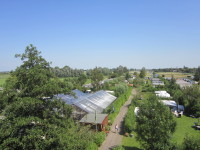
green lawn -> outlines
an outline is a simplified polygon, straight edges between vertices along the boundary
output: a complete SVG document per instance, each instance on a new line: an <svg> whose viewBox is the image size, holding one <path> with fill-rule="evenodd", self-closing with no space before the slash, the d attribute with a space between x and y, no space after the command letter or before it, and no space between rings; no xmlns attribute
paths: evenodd
<svg viewBox="0 0 200 150"><path fill-rule="evenodd" d="M198 119L185 116L180 117L182 118L176 118L176 120L177 124L175 133L173 134L172 141L178 144L179 145L181 145L183 141L187 134L189 135L187 136L191 136L195 138L196 136L200 136L200 130L197 130L192 127L194 124L194 122L198 122ZM133 137L123 137L122 145L126 148L125 149L129 150L134 149L132 150L137 150L141 149L138 141L136 141L135 136ZM132 133L135 135L137 135L134 132ZM200 119L199 122L200 124Z"/></svg>
<svg viewBox="0 0 200 150"><path fill-rule="evenodd" d="M190 136L196 137L194 136L200 136L200 130L197 130L192 127L194 124L194 122L198 122L198 119L185 116L180 117L182 118L176 118L177 125L175 133L174 132L172 140L176 142L180 145L183 142L184 138L186 135L187 133ZM200 124L200 119L199 122Z"/></svg>
<svg viewBox="0 0 200 150"><path fill-rule="evenodd" d="M10 75L8 73L4 74L6 73L0 73L0 87L2 87L6 80L7 79L8 79Z"/></svg>
<svg viewBox="0 0 200 150"><path fill-rule="evenodd" d="M122 140L122 146L127 150L142 150L142 148L140 148L140 144L136 139L135 137L136 137L136 133L134 132L131 133L134 135L133 137L128 137L124 136Z"/></svg>

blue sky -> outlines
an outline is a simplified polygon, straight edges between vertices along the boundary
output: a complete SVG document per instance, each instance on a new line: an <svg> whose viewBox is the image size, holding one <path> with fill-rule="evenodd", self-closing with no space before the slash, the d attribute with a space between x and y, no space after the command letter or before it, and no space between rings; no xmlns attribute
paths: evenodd
<svg viewBox="0 0 200 150"><path fill-rule="evenodd" d="M14 57L15 54L22 53L27 45L32 44L42 52L42 56L48 61L52 61L52 66L57 66L62 67L67 65L73 68L81 68L85 69L92 68L96 66L113 68L122 65L131 68L140 68L144 67L149 68L181 67L185 66L192 67L198 67L200 64L200 0L169 0L165 1L161 0L93 0L75 0L71 1L61 0L57 1L43 0L0 0L0 49L1 53L0 58L0 71L7 71L12 70L21 64L20 60Z"/></svg>

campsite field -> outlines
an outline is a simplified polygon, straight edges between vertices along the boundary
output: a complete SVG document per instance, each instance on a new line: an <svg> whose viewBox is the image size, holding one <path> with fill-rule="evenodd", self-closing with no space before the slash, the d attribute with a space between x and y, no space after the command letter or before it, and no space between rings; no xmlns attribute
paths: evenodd
<svg viewBox="0 0 200 150"><path fill-rule="evenodd" d="M0 87L2 87L6 80L7 79L8 79L10 75L7 73L0 73Z"/></svg>
<svg viewBox="0 0 200 150"><path fill-rule="evenodd" d="M172 77L173 76L175 78L187 78L187 76L192 76L192 74L191 73L187 73L173 72L157 72L156 74L160 75L160 76L164 75L166 77Z"/></svg>
<svg viewBox="0 0 200 150"><path fill-rule="evenodd" d="M194 122L198 122L198 119L185 116L180 117L182 118L176 118L176 120L177 124L175 133L173 134L172 141L176 143L180 146L182 143L184 139L187 135L190 136L192 136L194 139L196 136L200 136L200 130L197 130L192 127L194 124ZM141 150L140 145L138 141L136 141L136 133L133 132L132 134L134 134L134 137L123 137L122 146L124 146L127 150L131 149L136 150ZM200 120L199 121L200 123Z"/></svg>

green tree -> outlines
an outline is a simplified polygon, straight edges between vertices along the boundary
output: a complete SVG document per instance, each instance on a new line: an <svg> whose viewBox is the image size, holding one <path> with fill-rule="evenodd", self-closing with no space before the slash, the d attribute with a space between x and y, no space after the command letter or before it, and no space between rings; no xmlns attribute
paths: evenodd
<svg viewBox="0 0 200 150"><path fill-rule="evenodd" d="M117 96L117 97L123 94L128 90L128 86L126 84L122 83L118 85L115 87L115 96Z"/></svg>
<svg viewBox="0 0 200 150"><path fill-rule="evenodd" d="M11 77L6 83L5 89L1 95L0 99L4 105L2 114L6 117L0 120L0 149L70 149L84 149L84 146L87 146L88 140L92 136L86 136L86 134L89 135L89 131L76 126L71 117L72 109L70 106L59 100L52 98L53 95L62 92L67 92L66 85L53 76L50 70L50 66L48 62L42 57L36 48L32 45L26 47L25 53L21 55L17 55L17 57L21 57L23 64L11 73Z"/></svg>
<svg viewBox="0 0 200 150"><path fill-rule="evenodd" d="M180 86L176 84L176 80L172 75L171 81L170 79L169 84L166 84L170 94L172 95L170 96L174 96L175 92L176 91L180 89Z"/></svg>
<svg viewBox="0 0 200 150"><path fill-rule="evenodd" d="M198 85L194 85L190 87L188 87L183 90L184 96L187 102L186 108L186 112L189 114L191 114L197 117L200 117L200 86Z"/></svg>
<svg viewBox="0 0 200 150"><path fill-rule="evenodd" d="M200 66L199 66L196 71L194 76L194 80L199 81L200 81Z"/></svg>
<svg viewBox="0 0 200 150"><path fill-rule="evenodd" d="M125 75L126 80L128 80L131 76L128 71Z"/></svg>
<svg viewBox="0 0 200 150"><path fill-rule="evenodd" d="M146 75L146 69L143 67L140 72L139 76L141 77L139 78L144 78Z"/></svg>
<svg viewBox="0 0 200 150"><path fill-rule="evenodd" d="M183 147L182 145L183 148L181 149L186 150L199 150L200 148L200 136L192 137L194 136L188 136L188 135L184 138Z"/></svg>
<svg viewBox="0 0 200 150"><path fill-rule="evenodd" d="M161 150L161 149L165 150L170 149L172 145L171 145L170 141L172 133L176 130L175 129L176 123L171 112L170 111L168 107L167 107L157 100L155 96L149 98L149 100L139 106L139 112L136 118L136 128L135 130L138 136L137 135L137 140L139 140L144 148L146 149L153 150Z"/></svg>
<svg viewBox="0 0 200 150"><path fill-rule="evenodd" d="M82 87L83 83L84 85L87 80L87 76L85 74L81 74L78 78L78 82Z"/></svg>
<svg viewBox="0 0 200 150"><path fill-rule="evenodd" d="M103 80L103 74L99 71L97 67L91 71L91 79L94 91L95 91L99 90L101 85L100 82L101 81Z"/></svg>

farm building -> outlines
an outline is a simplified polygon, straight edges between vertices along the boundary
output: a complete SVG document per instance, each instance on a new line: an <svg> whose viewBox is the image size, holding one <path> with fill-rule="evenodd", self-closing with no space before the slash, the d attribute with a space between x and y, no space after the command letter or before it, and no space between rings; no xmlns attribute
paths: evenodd
<svg viewBox="0 0 200 150"><path fill-rule="evenodd" d="M161 85L162 87L164 84L165 83L158 78L151 78L150 80L152 81L152 85L155 86L153 87Z"/></svg>
<svg viewBox="0 0 200 150"><path fill-rule="evenodd" d="M177 84L182 88L188 87L192 85L192 83L190 82L185 81L182 79L178 79L176 80L176 84Z"/></svg>
<svg viewBox="0 0 200 150"><path fill-rule="evenodd" d="M93 129L95 129L99 131L105 131L105 128L108 123L108 115L106 114L86 114L80 121L80 123L88 125L91 125Z"/></svg>
<svg viewBox="0 0 200 150"><path fill-rule="evenodd" d="M88 113L102 113L104 109L106 109L115 99L116 101L116 97L102 90L97 92L89 94L80 97L72 104L78 107L84 111Z"/></svg>
<svg viewBox="0 0 200 150"><path fill-rule="evenodd" d="M110 94L105 91L101 90L94 93L84 93L78 90L74 90L73 92L75 93L75 97L71 95L69 95L59 94L54 97L59 98L68 104L73 106L75 108L73 112L73 116L78 119L82 118L85 114L95 114L95 113L99 114L103 112L103 110L107 108L112 102L116 100L116 97Z"/></svg>
<svg viewBox="0 0 200 150"><path fill-rule="evenodd" d="M66 104L72 105L77 99L83 96L87 95L87 93L83 93L82 91L76 89L76 90L71 91L75 94L74 95L62 94L58 94L53 97L60 99L59 98L63 101L67 103Z"/></svg>
<svg viewBox="0 0 200 150"><path fill-rule="evenodd" d="M182 111L183 113L184 109L184 106L182 105L178 105L178 110L177 107L177 103L175 101L171 100L160 100L160 102L161 102L165 105L169 107L172 111L177 111L175 110Z"/></svg>

